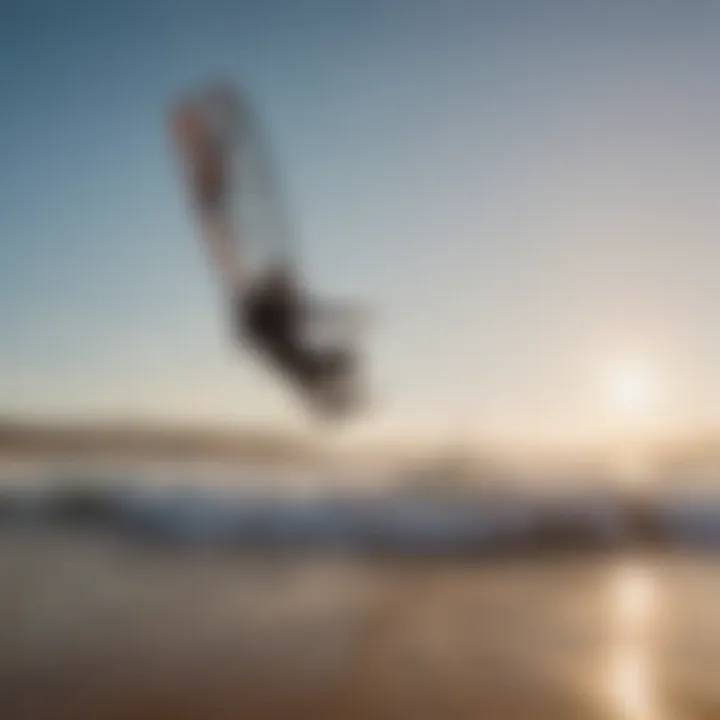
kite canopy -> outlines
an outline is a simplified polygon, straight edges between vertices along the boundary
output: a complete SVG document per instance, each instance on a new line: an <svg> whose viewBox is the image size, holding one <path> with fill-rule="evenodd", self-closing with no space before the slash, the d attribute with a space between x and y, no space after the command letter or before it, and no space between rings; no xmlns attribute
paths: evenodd
<svg viewBox="0 0 720 720"><path fill-rule="evenodd" d="M243 254L254 258L255 263L262 265L281 262L286 265L295 262L296 244L291 236L286 210L275 175L271 156L247 101L237 89L226 83L216 83L187 96L174 106L171 115L171 134L183 160L190 198L203 218L218 216L242 246Z"/></svg>
<svg viewBox="0 0 720 720"><path fill-rule="evenodd" d="M349 306L316 301L298 281L297 248L289 230L285 209L274 174L270 156L248 103L239 91L226 84L214 84L185 97L173 107L170 118L171 134L181 157L187 188L202 228L204 244L232 303L247 299L247 292L255 293L262 303L256 312L263 321L252 324L251 342L289 378L302 387L305 398L326 417L337 417L356 409L360 394L355 362L328 362L342 357L349 360L356 355L344 332L355 324ZM289 281L290 293L272 294L272 272ZM332 331L333 341L319 343L311 337L312 326ZM238 323L244 328L242 316Z"/></svg>

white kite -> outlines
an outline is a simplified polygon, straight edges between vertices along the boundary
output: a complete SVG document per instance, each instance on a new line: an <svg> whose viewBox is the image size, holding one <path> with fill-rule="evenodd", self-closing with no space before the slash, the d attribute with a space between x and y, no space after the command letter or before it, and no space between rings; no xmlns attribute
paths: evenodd
<svg viewBox="0 0 720 720"><path fill-rule="evenodd" d="M268 155L249 107L238 91L228 85L212 85L188 96L174 106L171 113L171 128L176 147L180 154L190 196L202 233L202 240L232 310L236 332L244 343L267 361L301 393L314 409L333 416L351 414L359 405L359 365L356 350L348 337L326 344L312 340L318 324L331 324L335 333L347 331L357 317L351 306L313 301L299 280L297 255Z"/></svg>

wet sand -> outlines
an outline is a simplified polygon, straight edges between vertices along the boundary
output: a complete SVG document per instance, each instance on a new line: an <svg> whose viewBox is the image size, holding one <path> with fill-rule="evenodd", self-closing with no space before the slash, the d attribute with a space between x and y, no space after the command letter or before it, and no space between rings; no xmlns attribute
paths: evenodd
<svg viewBox="0 0 720 720"><path fill-rule="evenodd" d="M86 534L5 530L0 541L0 717L14 720L136 718L340 718L451 718L552 718L619 718L641 720L720 718L720 567L711 559L668 556L489 562L394 562L353 558L266 558L186 550L149 548Z"/></svg>

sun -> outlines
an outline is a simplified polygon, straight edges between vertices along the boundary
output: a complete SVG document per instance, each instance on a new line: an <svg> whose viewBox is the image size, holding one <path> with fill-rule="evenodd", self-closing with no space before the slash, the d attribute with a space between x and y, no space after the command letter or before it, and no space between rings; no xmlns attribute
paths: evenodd
<svg viewBox="0 0 720 720"><path fill-rule="evenodd" d="M648 361L638 357L619 358L605 366L600 386L601 396L607 412L608 438L612 443L611 458L616 467L618 480L626 487L645 486L652 478L652 462L647 453L647 443L659 429L664 413L661 407L660 382L656 367Z"/></svg>
<svg viewBox="0 0 720 720"><path fill-rule="evenodd" d="M650 415L657 403L658 396L657 379L650 365L638 360L617 363L606 370L604 381L604 394L611 410L622 419L638 419Z"/></svg>

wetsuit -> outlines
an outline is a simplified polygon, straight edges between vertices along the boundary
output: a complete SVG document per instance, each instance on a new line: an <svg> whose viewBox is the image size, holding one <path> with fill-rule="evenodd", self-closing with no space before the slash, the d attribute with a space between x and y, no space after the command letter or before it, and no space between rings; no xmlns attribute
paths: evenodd
<svg viewBox="0 0 720 720"><path fill-rule="evenodd" d="M352 354L344 348L319 349L310 345L303 336L305 308L297 289L286 276L278 275L258 283L254 288L239 294L236 300L238 317L241 333L268 360L306 390L318 390L324 384L346 376L353 370L354 362Z"/></svg>

